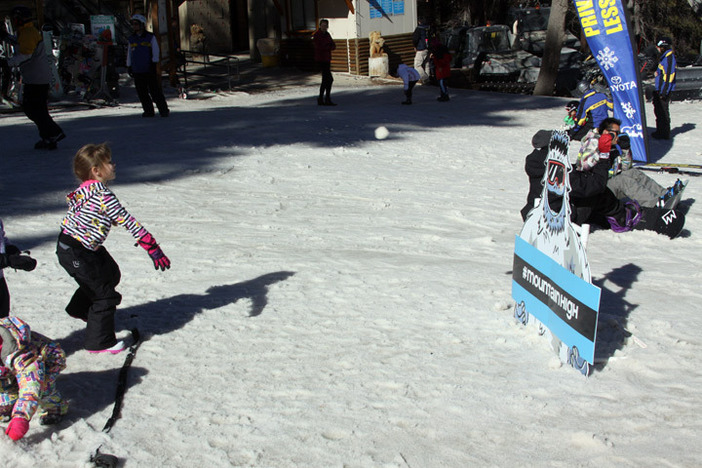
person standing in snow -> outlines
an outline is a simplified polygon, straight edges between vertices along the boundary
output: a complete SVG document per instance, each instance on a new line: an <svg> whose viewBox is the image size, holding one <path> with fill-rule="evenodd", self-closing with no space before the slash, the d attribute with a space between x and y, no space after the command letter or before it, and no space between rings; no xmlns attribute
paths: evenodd
<svg viewBox="0 0 702 468"><path fill-rule="evenodd" d="M154 35L146 30L146 18L142 15L136 14L130 19L134 34L128 38L129 48L126 61L129 75L134 78L135 87L144 112L141 117L155 117L153 102L157 107L161 117L168 117L170 112L161 88L157 68L160 58L159 46Z"/></svg>
<svg viewBox="0 0 702 468"><path fill-rule="evenodd" d="M27 117L37 126L41 139L34 145L35 149L53 150L57 149L57 142L63 139L65 135L61 128L52 118L49 113L48 104L51 76L51 71L47 56L42 34L34 25L31 19L32 13L27 7L19 6L11 10L10 17L17 34L17 44L15 48L15 54L8 61L9 67L19 67L22 78L23 86L22 108Z"/></svg>
<svg viewBox="0 0 702 468"><path fill-rule="evenodd" d="M21 251L15 246L9 243L5 235L3 222L0 218L0 318L8 317L10 308L10 297L3 271L2 270L8 267L28 271L32 271L36 266L36 260L27 255L23 255Z"/></svg>
<svg viewBox="0 0 702 468"><path fill-rule="evenodd" d="M330 96L332 85L334 80L331 71L331 64L332 52L336 47L334 41L328 31L329 22L326 18L319 21L319 28L313 33L312 38L314 49L314 59L321 71L322 75L322 81L320 87L318 100L317 101L318 105L331 106L337 105L332 102Z"/></svg>
<svg viewBox="0 0 702 468"><path fill-rule="evenodd" d="M415 50L415 54L413 66L420 76L423 83L429 80L429 73L428 69L429 59L429 49L430 27L424 18L418 18L418 24L413 33L412 38L413 46Z"/></svg>
<svg viewBox="0 0 702 468"><path fill-rule="evenodd" d="M397 75L403 80L404 88L404 92L406 99L400 104L407 105L412 105L412 91L414 87L420 79L420 75L417 70L408 66L404 64L399 64L397 71Z"/></svg>
<svg viewBox="0 0 702 468"><path fill-rule="evenodd" d="M137 240L137 244L147 251L156 269L164 270L170 268L170 260L165 255L152 235L124 208L111 190L107 187L107 183L115 179L115 167L109 147L104 144L88 144L79 149L74 158L73 165L75 175L83 183L67 196L68 212L63 219L56 252L60 264L79 286L66 308L68 315L86 321L85 349L93 353L108 352L114 354L121 352L130 344L123 340L117 340L115 335L114 316L117 306L121 301L121 296L115 289L121 278L120 268L103 245L113 225L123 225Z"/></svg>
<svg viewBox="0 0 702 468"><path fill-rule="evenodd" d="M450 100L446 81L451 75L451 64L452 56L446 46L437 41L435 42L431 55L434 65L436 78L438 82L440 90L440 96L436 99L441 102L445 102Z"/></svg>
<svg viewBox="0 0 702 468"><path fill-rule="evenodd" d="M656 139L670 139L670 115L669 111L670 93L675 90L676 78L676 61L674 53L672 49L672 42L670 38L665 37L660 39L657 43L657 51L661 54L657 70L655 73L655 88L652 99L656 121L656 130L651 136Z"/></svg>
<svg viewBox="0 0 702 468"><path fill-rule="evenodd" d="M22 320L16 317L0 318L0 421L9 422L4 433L14 441L20 440L28 431L30 422L39 407L41 425L51 425L60 422L68 410L68 404L62 397L56 385L56 380L59 374L66 366L66 356L60 345L40 334L35 332Z"/></svg>

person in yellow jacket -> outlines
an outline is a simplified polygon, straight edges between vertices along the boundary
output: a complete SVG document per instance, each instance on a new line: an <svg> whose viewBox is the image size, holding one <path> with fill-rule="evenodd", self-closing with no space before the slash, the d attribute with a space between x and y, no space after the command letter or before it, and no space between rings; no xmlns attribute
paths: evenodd
<svg viewBox="0 0 702 468"><path fill-rule="evenodd" d="M41 32L36 28L31 20L32 13L27 7L18 6L11 10L10 17L17 36L17 42L14 55L8 61L9 66L19 68L22 77L23 89L22 107L28 118L34 122L38 129L41 139L35 145L35 149L53 150L57 148L57 142L66 137L60 126L50 116L48 108L48 98L50 86L51 72Z"/></svg>

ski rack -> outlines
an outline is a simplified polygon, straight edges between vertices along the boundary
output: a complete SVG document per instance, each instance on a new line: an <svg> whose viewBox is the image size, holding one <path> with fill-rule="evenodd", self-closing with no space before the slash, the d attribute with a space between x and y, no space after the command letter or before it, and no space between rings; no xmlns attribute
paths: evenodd
<svg viewBox="0 0 702 468"><path fill-rule="evenodd" d="M214 79L226 77L229 92L233 87L233 82L240 80L240 61L238 57L231 55L219 54L215 54L207 52L199 52L188 50L181 50L185 58L183 63L179 68L183 77L183 88L187 90L188 84L188 76L197 76L210 79ZM196 71L188 71L188 64L199 66L193 69ZM197 61L196 56L203 57ZM213 71L208 73L208 67ZM220 72L214 71L220 69ZM211 57L215 57L214 61ZM225 69L227 73L223 73Z"/></svg>

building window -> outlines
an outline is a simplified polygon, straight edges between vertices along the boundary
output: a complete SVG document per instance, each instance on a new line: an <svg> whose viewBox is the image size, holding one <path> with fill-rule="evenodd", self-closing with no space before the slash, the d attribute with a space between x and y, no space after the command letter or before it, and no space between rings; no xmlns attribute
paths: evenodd
<svg viewBox="0 0 702 468"><path fill-rule="evenodd" d="M294 30L316 30L316 13L315 0L290 0L292 28Z"/></svg>

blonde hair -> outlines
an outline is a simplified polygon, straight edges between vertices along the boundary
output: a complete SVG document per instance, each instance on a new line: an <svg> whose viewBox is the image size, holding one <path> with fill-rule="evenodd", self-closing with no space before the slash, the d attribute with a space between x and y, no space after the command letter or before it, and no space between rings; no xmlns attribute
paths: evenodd
<svg viewBox="0 0 702 468"><path fill-rule="evenodd" d="M73 164L73 171L77 178L82 182L92 179L92 168L100 166L111 161L112 157L111 150L106 142L98 144L87 144L80 148L74 157Z"/></svg>

